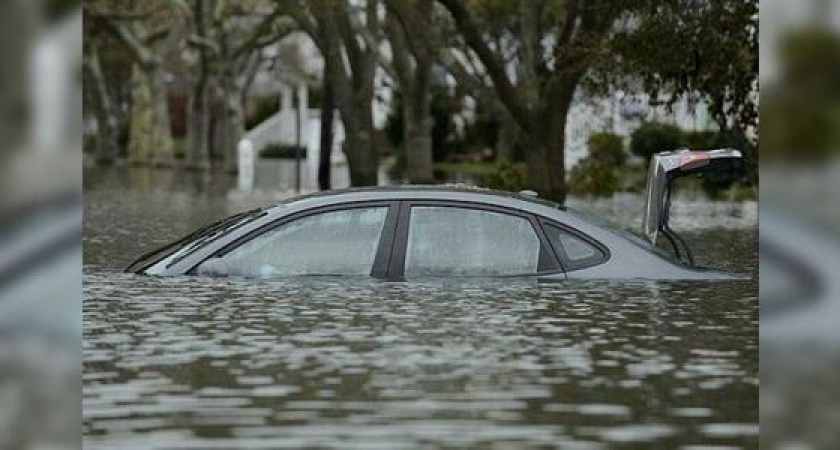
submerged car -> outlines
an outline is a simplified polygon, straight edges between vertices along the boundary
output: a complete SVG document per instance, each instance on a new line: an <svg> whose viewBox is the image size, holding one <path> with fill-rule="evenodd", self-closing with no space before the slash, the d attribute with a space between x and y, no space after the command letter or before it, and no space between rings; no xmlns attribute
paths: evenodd
<svg viewBox="0 0 840 450"><path fill-rule="evenodd" d="M609 279L690 279L721 280L739 278L736 274L695 266L689 246L668 226L671 185L675 178L731 165L742 158L736 149L703 151L682 150L659 153L651 159L642 232L647 240L604 225L596 220L529 193L514 193L472 188L435 186L379 187L334 191L299 197L275 206L257 209L227 218L139 258L126 270L143 274L169 276L178 275L272 277L323 275L369 276L386 280L438 277L536 276L555 279L576 278ZM655 243L660 233L670 241L675 255L659 250Z"/></svg>

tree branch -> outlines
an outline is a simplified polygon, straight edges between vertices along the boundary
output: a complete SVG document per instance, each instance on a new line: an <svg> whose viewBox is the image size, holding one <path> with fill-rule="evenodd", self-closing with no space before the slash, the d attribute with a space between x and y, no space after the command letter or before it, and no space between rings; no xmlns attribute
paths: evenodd
<svg viewBox="0 0 840 450"><path fill-rule="evenodd" d="M354 76L361 75L365 69L363 58L363 51L359 45L354 32L354 28L350 21L350 12L344 7L342 3L334 2L333 5L334 9L329 12L332 16L332 20L336 25L339 35L344 45L351 68Z"/></svg>
<svg viewBox="0 0 840 450"><path fill-rule="evenodd" d="M105 29L109 31L111 35L115 37L129 52L133 59L139 64L143 66L147 66L154 63L156 59L153 53L143 45L136 35L132 32L123 24L107 18L102 17L98 19L103 25Z"/></svg>
<svg viewBox="0 0 840 450"><path fill-rule="evenodd" d="M187 43L192 46L203 49L209 50L212 54L217 55L219 54L221 50L217 43L213 40L202 36L196 35L192 35L187 38Z"/></svg>
<svg viewBox="0 0 840 450"><path fill-rule="evenodd" d="M323 33L324 30L320 28L318 23L312 15L306 2L287 2L283 3L285 12L297 23L298 27L306 33L315 43L323 55L326 53L325 40Z"/></svg>
<svg viewBox="0 0 840 450"><path fill-rule="evenodd" d="M233 58L237 58L246 52L253 49L255 44L267 33L270 31L275 22L282 15L282 8L275 6L274 10L269 14L263 17L263 19L253 28L253 32L239 45L235 47L232 51Z"/></svg>
<svg viewBox="0 0 840 450"><path fill-rule="evenodd" d="M519 125L525 130L531 130L534 126L531 116L531 112L521 103L516 89L508 78L505 68L483 39L475 22L461 0L439 0L449 11L467 43L477 55L487 71L488 75L492 80L501 101L508 109Z"/></svg>
<svg viewBox="0 0 840 450"><path fill-rule="evenodd" d="M437 40L432 37L435 27L429 22L428 18L433 8L431 2L424 2L420 7L419 15L417 9L411 7L407 7L402 0L386 0L386 5L390 16L394 17L404 31L405 40L412 54L416 55L429 52L429 47Z"/></svg>
<svg viewBox="0 0 840 450"><path fill-rule="evenodd" d="M577 24L577 20L580 15L580 0L570 0L569 6L567 8L563 26L558 35L555 50L555 54L557 54L570 43L572 35L574 34L574 30Z"/></svg>
<svg viewBox="0 0 840 450"><path fill-rule="evenodd" d="M412 63L409 57L410 50L408 49L405 37L402 31L391 14L386 20L385 30L388 40L391 52L391 64L386 64L394 75L396 80L398 81L402 88L406 88L412 84L411 68Z"/></svg>
<svg viewBox="0 0 840 450"><path fill-rule="evenodd" d="M160 40L166 38L172 30L172 27L168 25L164 25L150 31L143 36L137 38L144 46L148 47L154 44Z"/></svg>

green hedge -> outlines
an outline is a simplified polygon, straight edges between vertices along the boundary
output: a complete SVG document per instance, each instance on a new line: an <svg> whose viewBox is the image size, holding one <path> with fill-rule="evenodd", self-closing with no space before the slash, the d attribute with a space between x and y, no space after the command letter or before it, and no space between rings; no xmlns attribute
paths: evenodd
<svg viewBox="0 0 840 450"><path fill-rule="evenodd" d="M587 145L589 152L588 158L598 164L618 167L624 165L625 159L625 155L623 149L623 141L621 136L613 133L601 132L592 134L587 141Z"/></svg>
<svg viewBox="0 0 840 450"><path fill-rule="evenodd" d="M685 131L681 139L682 146L688 147L689 149L696 150L707 150L715 148L718 140L718 132L711 130L707 130L703 131Z"/></svg>
<svg viewBox="0 0 840 450"><path fill-rule="evenodd" d="M290 145L275 143L273 143L266 146L260 151L259 156L263 158L290 159L296 158L296 151L298 147L294 145ZM304 160L307 156L307 151L306 147L300 146L300 157Z"/></svg>
<svg viewBox="0 0 840 450"><path fill-rule="evenodd" d="M655 122L646 122L631 134L631 140L630 149L634 155L642 157L647 161L653 154L664 151L674 150L684 145L683 140L684 136L682 130L678 127L673 125Z"/></svg>
<svg viewBox="0 0 840 450"><path fill-rule="evenodd" d="M517 164L505 161L498 163L494 172L489 175L488 180L488 187L495 189L505 190L513 192L517 192L528 188L528 178L524 169Z"/></svg>
<svg viewBox="0 0 840 450"><path fill-rule="evenodd" d="M594 163L592 160L585 160L573 167L569 175L569 181L568 186L570 194L579 195L604 196L608 197L619 190L619 170L617 167Z"/></svg>

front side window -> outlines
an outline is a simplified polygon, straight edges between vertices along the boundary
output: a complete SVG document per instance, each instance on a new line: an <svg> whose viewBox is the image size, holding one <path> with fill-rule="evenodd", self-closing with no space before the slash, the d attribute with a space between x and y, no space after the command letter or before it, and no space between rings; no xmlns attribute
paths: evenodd
<svg viewBox="0 0 840 450"><path fill-rule="evenodd" d="M553 248L559 253L561 258L569 270L579 269L599 264L606 260L606 254L599 248L581 237L558 226L551 224L546 224L545 229L549 240Z"/></svg>
<svg viewBox="0 0 840 450"><path fill-rule="evenodd" d="M439 206L416 206L411 208L405 262L405 276L477 276L528 275L537 273L540 253L540 241L530 221L522 217L486 210Z"/></svg>
<svg viewBox="0 0 840 450"><path fill-rule="evenodd" d="M196 268L199 275L233 275L259 277L315 275L370 275L373 266L380 239L385 223L388 207L383 206L332 211L314 214L283 224L256 237L219 258L210 259Z"/></svg>

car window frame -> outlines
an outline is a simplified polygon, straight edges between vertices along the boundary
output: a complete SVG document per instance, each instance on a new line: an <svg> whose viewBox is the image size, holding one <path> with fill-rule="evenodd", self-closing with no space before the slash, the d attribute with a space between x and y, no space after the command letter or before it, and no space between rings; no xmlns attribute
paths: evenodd
<svg viewBox="0 0 840 450"><path fill-rule="evenodd" d="M526 274L496 275L491 278L512 278L535 277L550 275L565 275L565 269L550 244L537 216L529 212L515 208L468 201L420 199L415 200L407 199L400 202L399 209L388 274L388 279L405 280L405 265L407 253L408 237L411 215L411 207L446 207L475 210L499 213L523 218L529 221L540 243L538 265L536 273ZM452 276L456 278L483 278L479 276Z"/></svg>
<svg viewBox="0 0 840 450"><path fill-rule="evenodd" d="M331 212L359 209L387 207L384 224L379 239L373 264L369 276L382 279L387 277L395 234L399 209L399 201L375 201L368 201L350 202L316 207L292 213L278 218L244 234L226 244L191 266L185 273L192 275L196 275L196 269L207 260L224 256L239 247L252 240L272 231L277 228L291 222L315 215Z"/></svg>
<svg viewBox="0 0 840 450"><path fill-rule="evenodd" d="M567 272L575 271L593 267L604 264L612 257L608 247L579 229L570 226L556 221L543 218L539 222L547 241L555 256L561 263ZM573 261L569 257L566 251L561 245L558 250L552 242L548 227L555 227L581 240L590 245L600 252L600 256L592 257L583 260Z"/></svg>

